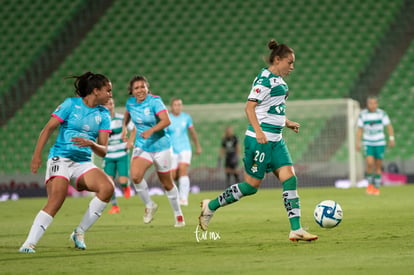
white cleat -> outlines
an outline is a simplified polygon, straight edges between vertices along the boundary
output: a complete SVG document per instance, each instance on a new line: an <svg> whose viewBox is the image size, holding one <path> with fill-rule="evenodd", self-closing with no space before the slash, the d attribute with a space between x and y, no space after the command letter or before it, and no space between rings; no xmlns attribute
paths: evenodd
<svg viewBox="0 0 414 275"><path fill-rule="evenodd" d="M158 205L154 203L152 207L148 208L145 208L144 213L143 220L146 225L152 221L155 214L158 208Z"/></svg>
<svg viewBox="0 0 414 275"><path fill-rule="evenodd" d="M75 229L70 236L70 239L74 242L75 248L82 249L80 250L84 250L86 249L86 245L84 241L84 233L77 232L77 230Z"/></svg>
<svg viewBox="0 0 414 275"><path fill-rule="evenodd" d="M181 215L177 216L176 215L175 221L176 219L175 224L174 226L177 227L184 227L185 225L184 217Z"/></svg>
<svg viewBox="0 0 414 275"><path fill-rule="evenodd" d="M35 246L33 245L29 245L25 246L22 246L19 250L20 253L36 253L35 248Z"/></svg>
<svg viewBox="0 0 414 275"><path fill-rule="evenodd" d="M294 231L290 231L289 238L292 242L298 242L299 240L306 241L311 241L319 239L317 235L310 234L301 228L299 229Z"/></svg>
<svg viewBox="0 0 414 275"><path fill-rule="evenodd" d="M180 199L179 204L182 206L188 206L188 200L186 199Z"/></svg>
<svg viewBox="0 0 414 275"><path fill-rule="evenodd" d="M199 224L202 230L205 231L207 230L208 226L209 223L212 217L213 217L214 211L210 210L208 206L208 205L210 201L209 199L205 199L200 203L201 209L202 207L201 213L199 217Z"/></svg>

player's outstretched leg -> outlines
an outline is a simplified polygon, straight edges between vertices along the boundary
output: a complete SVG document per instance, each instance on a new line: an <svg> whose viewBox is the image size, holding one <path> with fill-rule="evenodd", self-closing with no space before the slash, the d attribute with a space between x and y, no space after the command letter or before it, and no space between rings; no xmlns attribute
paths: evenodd
<svg viewBox="0 0 414 275"><path fill-rule="evenodd" d="M233 203L239 200L244 196L252 195L256 193L258 189L245 182L243 182L238 184L234 184L229 187L220 195L216 198L212 200L202 200L201 205L202 210L199 219L199 224L202 230L207 230L210 221L212 217L214 212L220 207Z"/></svg>

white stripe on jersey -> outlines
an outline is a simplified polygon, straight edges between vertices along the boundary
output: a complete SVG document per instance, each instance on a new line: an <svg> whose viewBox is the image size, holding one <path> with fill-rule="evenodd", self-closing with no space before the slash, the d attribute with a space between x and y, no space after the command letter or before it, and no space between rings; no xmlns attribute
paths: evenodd
<svg viewBox="0 0 414 275"><path fill-rule="evenodd" d="M386 145L384 130L384 126L388 125L390 124L390 120L386 112L381 109L378 109L374 112L370 112L366 109L361 111L358 120L358 127L363 128L363 145L378 146Z"/></svg>
<svg viewBox="0 0 414 275"><path fill-rule="evenodd" d="M282 138L282 134L278 134L274 133L265 132L266 136L269 141L276 142L281 140ZM248 130L246 130L245 135L248 136L255 138L256 138L256 136L255 132Z"/></svg>
<svg viewBox="0 0 414 275"><path fill-rule="evenodd" d="M284 127L286 122L285 109L287 86L286 82L280 76L276 76L267 69L263 69L255 79L252 86L248 99L253 99L259 101L255 109L256 116L260 125L261 125L262 129L267 128L262 124L267 124L267 126L273 126L280 129ZM282 133L271 132L264 130L264 132L269 141L278 141L282 139ZM256 137L255 133L248 130L245 134L254 137ZM285 90L284 86L286 86L286 92L277 92Z"/></svg>

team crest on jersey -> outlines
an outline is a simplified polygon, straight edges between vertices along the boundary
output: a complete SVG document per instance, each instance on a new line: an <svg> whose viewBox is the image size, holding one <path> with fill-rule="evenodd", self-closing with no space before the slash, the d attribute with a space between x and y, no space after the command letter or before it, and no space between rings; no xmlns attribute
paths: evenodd
<svg viewBox="0 0 414 275"><path fill-rule="evenodd" d="M254 164L251 168L251 172L256 173L258 172L258 168L257 164Z"/></svg>
<svg viewBox="0 0 414 275"><path fill-rule="evenodd" d="M254 91L258 94L259 94L261 90L259 89L261 88L255 88Z"/></svg>
<svg viewBox="0 0 414 275"><path fill-rule="evenodd" d="M95 122L98 124L100 124L102 120L102 117L98 115L96 116L95 117Z"/></svg>
<svg viewBox="0 0 414 275"><path fill-rule="evenodd" d="M144 115L148 116L149 114L150 116L150 107L149 109L148 107L144 109Z"/></svg>

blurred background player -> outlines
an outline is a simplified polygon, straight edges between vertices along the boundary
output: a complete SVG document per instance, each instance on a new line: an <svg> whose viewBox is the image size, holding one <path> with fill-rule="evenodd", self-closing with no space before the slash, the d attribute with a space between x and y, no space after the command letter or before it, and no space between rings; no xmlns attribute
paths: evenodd
<svg viewBox="0 0 414 275"><path fill-rule="evenodd" d="M123 114L117 113L115 111L115 103L112 98L103 106L107 107L110 112L111 120L111 129L112 131L109 138L107 153L103 160L103 165L105 173L109 175L114 182L118 182L122 189L123 194L125 198L129 198L131 194L131 191L129 183L129 163L130 159L128 153L129 149L133 148L133 143L135 139L135 127L132 122L128 124L128 130L130 133L128 140L122 140L122 132ZM109 211L111 214L120 212L116 197L116 192L113 193L111 200L112 207Z"/></svg>
<svg viewBox="0 0 414 275"><path fill-rule="evenodd" d="M170 117L171 123L168 127L168 131L171 137L173 151L172 174L173 178L178 184L180 199L180 204L186 206L188 205L188 199L190 188L190 181L188 173L188 170L191 163L192 154L192 150L188 134L189 131L196 150L197 155L201 154L202 150L201 146L199 142L197 133L193 124L192 118L188 113L182 112L183 106L182 100L178 98L174 98L171 102L171 112Z"/></svg>
<svg viewBox="0 0 414 275"><path fill-rule="evenodd" d="M282 131L285 126L298 133L300 125L296 122L291 121L286 118L286 102L288 95L288 87L283 78L293 71L295 58L294 51L285 44L279 44L274 40L270 40L268 46L271 52L268 58L269 66L261 70L254 80L245 107L245 111L249 124L245 136L245 150L244 157L245 181L238 184L234 184L229 187L220 195L212 200L206 199L201 202L202 211L199 217L199 224L202 230L206 230L213 215L218 208L239 201L242 197L255 194L267 172L272 172L282 184L283 190L282 197L290 224L289 239L294 242L301 240L306 241L316 240L318 237L305 231L301 225L300 201L297 190L297 180L288 148L282 136Z"/></svg>
<svg viewBox="0 0 414 275"><path fill-rule="evenodd" d="M114 191L114 184L108 176L92 162L92 152L101 157L106 155L109 133L111 132L109 111L103 106L112 96L112 85L108 78L104 75L88 72L80 76L70 77L76 79L74 84L77 97L68 98L53 112L51 117L41 132L35 147L31 163L31 172L36 174L42 163L42 152L47 142L54 131L59 127L59 132L54 145L50 149L47 162L45 183L48 197L46 205L39 211L34 220L27 238L19 250L22 253L35 253L35 246L51 223L66 199L69 183L78 191L85 190L95 192L95 196L91 201L80 223L74 230L70 237L78 249L87 249L84 240L84 234L99 218L109 201Z"/></svg>
<svg viewBox="0 0 414 275"><path fill-rule="evenodd" d="M387 128L389 143L388 142L389 147L394 147L395 143L394 131L390 119L386 112L378 107L378 99L374 96L369 96L366 101L367 107L360 112L358 120L358 126L356 134L356 148L359 152L361 149L361 139L362 137L363 152L365 159L365 175L368 182L368 186L366 190L367 194L378 195L380 194L379 188L381 184L382 164L382 160L384 159L385 147L387 143L384 131L384 127Z"/></svg>
<svg viewBox="0 0 414 275"><path fill-rule="evenodd" d="M238 169L239 155L240 151L239 146L238 139L236 135L234 135L232 126L227 126L224 135L222 139L220 153L220 160L224 158L225 161L224 164L226 180L226 185L228 188L231 184L231 177L233 176L235 181L233 182L238 183L239 181Z"/></svg>
<svg viewBox="0 0 414 275"><path fill-rule="evenodd" d="M145 172L154 164L159 179L166 193L174 213L175 223L175 227L181 227L185 226L183 214L179 202L179 196L178 189L174 183L171 175L172 167L172 157L171 140L166 129L171 123L167 109L160 96L152 95L149 89L149 83L144 76L134 76L129 83L129 94L133 96L126 101L126 108L123 125L123 136L126 136L127 126L131 119L136 127L136 136L132 155L130 175L138 194L146 206L143 219L146 224L151 222L158 206L150 197L147 183L144 178Z"/></svg>

